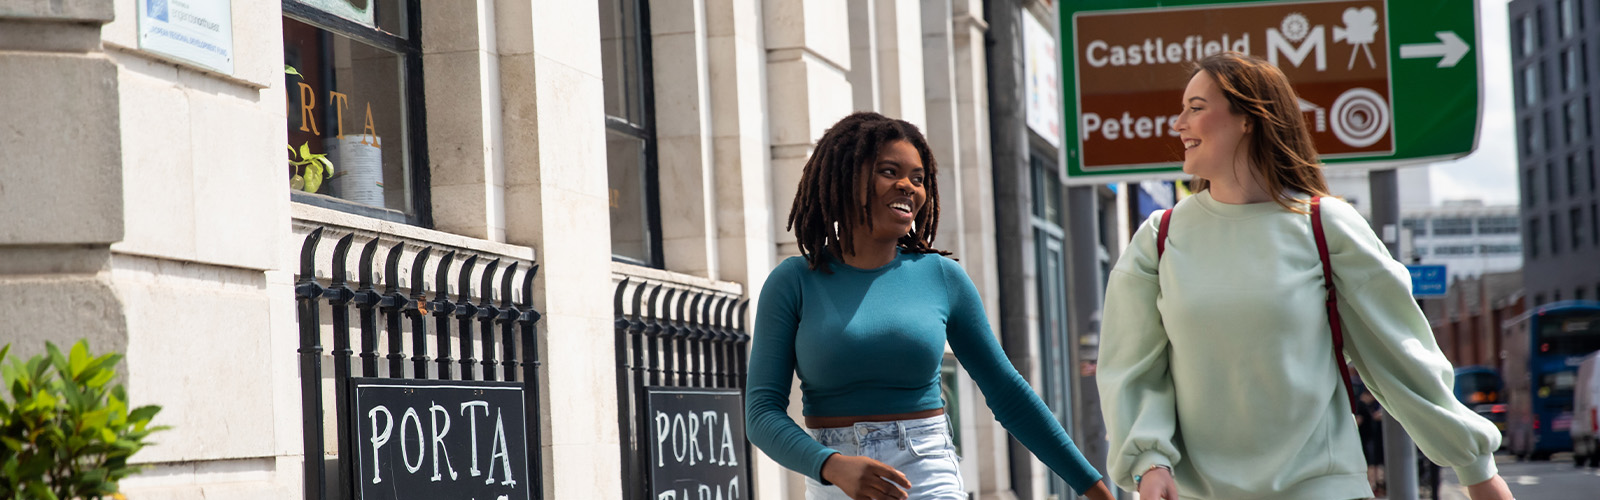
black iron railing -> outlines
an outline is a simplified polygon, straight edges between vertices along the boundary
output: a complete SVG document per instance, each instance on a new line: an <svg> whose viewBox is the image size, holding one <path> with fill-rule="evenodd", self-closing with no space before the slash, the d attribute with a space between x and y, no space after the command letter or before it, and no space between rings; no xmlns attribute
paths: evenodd
<svg viewBox="0 0 1600 500"><path fill-rule="evenodd" d="M349 410L349 381L352 376L439 380L523 381L532 492L536 499L542 494L539 407L537 328L540 313L532 307L532 285L539 266L531 265L518 277L519 268L527 264L496 259L479 268L479 256L467 256L456 270L457 252L449 251L436 262L432 291L424 278L434 248L424 247L411 258L409 286L402 286L400 267L406 243L397 243L388 249L381 285L374 279L378 239L371 239L361 249L356 270L360 278L353 290L346 278L354 235L345 235L333 248L329 280L317 279L317 248L324 230L318 227L305 238L300 257L301 265L295 288L300 339L299 358L302 383L306 500L354 498L354 464ZM330 461L325 455L324 405L322 388L324 326L320 314L330 312L333 379L338 458ZM335 462L337 491L329 490L329 461ZM350 306L355 305L359 328L351 332ZM448 292L453 274L458 292L453 299ZM514 285L520 284L520 302L513 302ZM473 275L479 276L475 295L472 285ZM359 358L359 375L351 364ZM498 304L494 291L498 279ZM383 320L381 343L379 317Z"/></svg>
<svg viewBox="0 0 1600 500"><path fill-rule="evenodd" d="M738 295L627 276L617 284L614 297L616 357L619 418L622 434L622 468L625 500L651 499L649 480L649 423L646 411L646 387L725 388L743 389L747 363L747 347L750 340L746 327L747 300Z"/></svg>

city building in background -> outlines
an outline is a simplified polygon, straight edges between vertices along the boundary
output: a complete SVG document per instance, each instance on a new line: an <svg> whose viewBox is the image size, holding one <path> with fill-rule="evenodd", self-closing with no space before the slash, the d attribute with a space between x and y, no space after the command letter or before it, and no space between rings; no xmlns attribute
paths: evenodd
<svg viewBox="0 0 1600 500"><path fill-rule="evenodd" d="M1514 0L1508 4L1518 147L1524 282L1530 308L1564 300L1600 298L1600 222L1600 188L1597 184L1596 156L1600 151L1596 138L1594 117L1600 109L1600 4L1578 0Z"/></svg>
<svg viewBox="0 0 1600 500"><path fill-rule="evenodd" d="M1465 278L1473 278L1483 274L1519 271L1522 267L1522 249L1519 228L1519 207L1510 205L1485 206L1480 200L1448 201L1433 207L1403 209L1401 213L1401 261L1408 263L1445 265L1452 281Z"/></svg>

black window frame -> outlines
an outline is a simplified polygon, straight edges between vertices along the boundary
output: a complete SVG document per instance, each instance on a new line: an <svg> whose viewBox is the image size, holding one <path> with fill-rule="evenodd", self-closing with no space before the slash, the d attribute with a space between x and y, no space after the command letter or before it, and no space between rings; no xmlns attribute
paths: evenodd
<svg viewBox="0 0 1600 500"><path fill-rule="evenodd" d="M612 253L612 261L659 269L665 269L660 206L658 144L655 125L656 119L653 71L653 45L651 37L650 8L648 0L601 0L600 8L612 7L610 1L634 3L633 20L635 46L637 61L625 69L638 73L637 98L641 109L640 123L631 123L626 118L604 114L606 131L620 133L642 141L641 192L643 199L644 236L648 255L644 260ZM606 167L610 168L610 158Z"/></svg>
<svg viewBox="0 0 1600 500"><path fill-rule="evenodd" d="M407 37L394 35L338 16L294 0L282 0L282 16L385 50L398 53L404 63L406 119L408 151L411 166L408 181L413 213L356 203L328 196L322 196L290 190L290 201L377 219L428 228L434 225L431 202L431 177L428 156L421 24L421 6L418 0L405 0Z"/></svg>

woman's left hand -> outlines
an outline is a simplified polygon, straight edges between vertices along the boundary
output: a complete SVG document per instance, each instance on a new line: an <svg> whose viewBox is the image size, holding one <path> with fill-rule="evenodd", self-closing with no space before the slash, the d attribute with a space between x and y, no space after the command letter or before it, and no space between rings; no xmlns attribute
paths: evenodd
<svg viewBox="0 0 1600 500"><path fill-rule="evenodd" d="M1511 500L1514 498L1507 485L1498 474L1490 478L1490 479L1467 487L1468 493L1471 500Z"/></svg>
<svg viewBox="0 0 1600 500"><path fill-rule="evenodd" d="M1091 488L1091 489L1084 493L1084 496L1092 500L1114 500L1114 497L1106 484L1103 480L1095 483Z"/></svg>

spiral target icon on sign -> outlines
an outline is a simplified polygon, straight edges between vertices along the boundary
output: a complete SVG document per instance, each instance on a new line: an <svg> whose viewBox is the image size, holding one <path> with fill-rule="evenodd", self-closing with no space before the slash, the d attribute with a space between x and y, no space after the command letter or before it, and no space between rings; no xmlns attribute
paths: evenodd
<svg viewBox="0 0 1600 500"><path fill-rule="evenodd" d="M1360 148L1370 146L1380 140L1389 129L1390 115L1388 103L1383 96L1368 88L1353 88L1344 92L1336 99L1329 112L1329 121L1333 132L1339 140L1350 146Z"/></svg>

